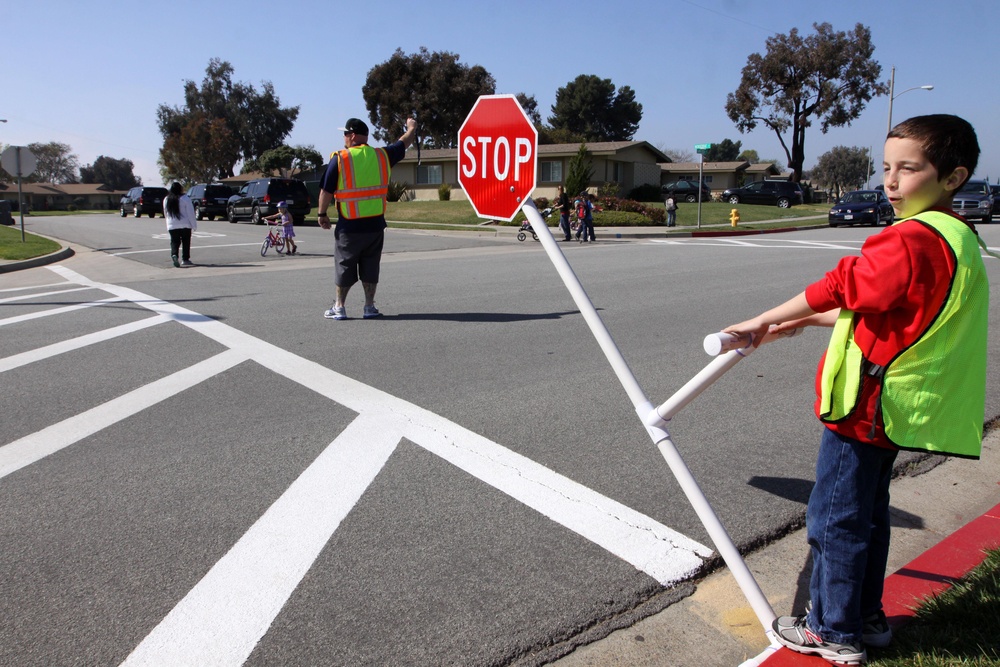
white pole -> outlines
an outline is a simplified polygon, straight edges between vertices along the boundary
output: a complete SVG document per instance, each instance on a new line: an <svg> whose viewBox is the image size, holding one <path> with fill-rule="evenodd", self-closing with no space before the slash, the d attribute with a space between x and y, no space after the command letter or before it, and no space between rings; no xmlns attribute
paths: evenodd
<svg viewBox="0 0 1000 667"><path fill-rule="evenodd" d="M718 552L732 573L763 627L769 639L773 638L771 625L776 615L730 537L674 445L665 429L666 423L646 397L579 281L530 197L522 208L533 229L613 368L647 430L714 543ZM709 364L714 370L703 379L703 386L680 406L678 410L740 359L747 352L733 351Z"/></svg>

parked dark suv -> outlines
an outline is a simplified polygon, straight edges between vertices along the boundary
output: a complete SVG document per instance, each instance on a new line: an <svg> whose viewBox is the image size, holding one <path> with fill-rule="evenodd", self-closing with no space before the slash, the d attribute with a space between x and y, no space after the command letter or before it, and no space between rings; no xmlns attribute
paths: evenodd
<svg viewBox="0 0 1000 667"><path fill-rule="evenodd" d="M152 187L138 186L130 189L120 200L120 217L126 217L131 211L137 218L146 213L150 218L163 211L163 200L168 194L168 189L161 187Z"/></svg>
<svg viewBox="0 0 1000 667"><path fill-rule="evenodd" d="M263 224L262 217L278 213L277 205L281 200L285 202L296 223L301 223L312 208L309 194L304 183L297 179L271 178L263 178L251 181L242 187L238 193L229 198L227 209L229 223L236 223L240 219L250 219L256 224Z"/></svg>
<svg viewBox="0 0 1000 667"><path fill-rule="evenodd" d="M664 184L661 188L661 197L665 199L670 196L683 200L689 203L693 203L698 201L698 193L699 187L697 182L686 180L680 180ZM701 201L707 202L712 200L712 193L710 188L703 181L701 184Z"/></svg>
<svg viewBox="0 0 1000 667"><path fill-rule="evenodd" d="M779 181L766 180L751 183L743 187L726 189L722 195L722 200L734 205L742 203L755 204L776 205L781 208L787 208L793 205L802 205L804 201L803 191L798 183L787 181Z"/></svg>
<svg viewBox="0 0 1000 667"><path fill-rule="evenodd" d="M221 218L227 215L227 207L229 198L234 194L234 190L227 185L214 183L210 184L203 183L194 185L186 193L191 198L194 208L196 217L199 221L206 217L210 222L217 216Z"/></svg>
<svg viewBox="0 0 1000 667"><path fill-rule="evenodd" d="M990 186L986 180L968 180L954 196L952 208L957 213L967 219L977 219L985 223L992 222L993 196Z"/></svg>

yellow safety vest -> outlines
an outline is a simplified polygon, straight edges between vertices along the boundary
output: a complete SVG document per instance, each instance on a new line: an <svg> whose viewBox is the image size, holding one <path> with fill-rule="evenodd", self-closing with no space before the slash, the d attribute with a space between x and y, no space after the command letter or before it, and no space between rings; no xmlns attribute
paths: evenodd
<svg viewBox="0 0 1000 667"><path fill-rule="evenodd" d="M968 226L947 214L931 211L913 217L940 235L947 243L953 254L955 270L948 294L930 325L911 345L902 350L882 368L866 360L854 340L854 312L843 308L832 333L820 380L820 420L831 423L843 420L854 411L861 392L863 376L869 375L881 384L878 403L887 438L899 448L973 458L980 456L984 420L989 286L976 235Z"/></svg>
<svg viewBox="0 0 1000 667"><path fill-rule="evenodd" d="M386 201L390 171L388 156L384 149L361 145L337 152L338 168L338 186L334 196L342 218L353 219L384 215L386 208Z"/></svg>

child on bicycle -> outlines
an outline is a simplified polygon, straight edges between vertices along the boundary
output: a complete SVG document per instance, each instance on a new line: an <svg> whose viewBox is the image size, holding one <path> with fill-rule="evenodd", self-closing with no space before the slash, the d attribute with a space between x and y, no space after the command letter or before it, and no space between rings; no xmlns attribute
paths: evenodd
<svg viewBox="0 0 1000 667"><path fill-rule="evenodd" d="M285 240L285 247L288 255L293 255L297 253L297 246L294 240L295 235L293 224L293 218L288 209L286 202L282 201L277 204L279 212L271 216L267 216L262 219L268 221L275 221L280 219L283 229L283 233Z"/></svg>

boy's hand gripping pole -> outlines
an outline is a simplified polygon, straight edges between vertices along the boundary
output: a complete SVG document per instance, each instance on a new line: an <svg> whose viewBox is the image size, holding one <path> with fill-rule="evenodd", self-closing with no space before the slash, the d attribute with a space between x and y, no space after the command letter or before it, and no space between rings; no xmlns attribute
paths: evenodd
<svg viewBox="0 0 1000 667"><path fill-rule="evenodd" d="M522 208L535 233L563 281L630 399L651 438L658 448L712 540L718 552L734 576L769 638L772 636L771 625L776 616L746 564L665 430L666 423L675 413L748 353L748 348L742 348L742 355L734 350L716 359L660 408L655 409L644 394L629 367L533 202L529 196Z"/></svg>

